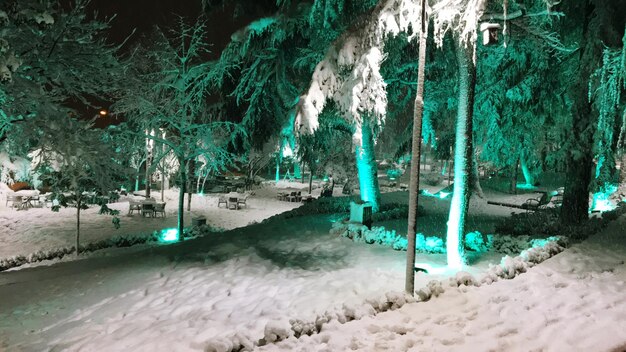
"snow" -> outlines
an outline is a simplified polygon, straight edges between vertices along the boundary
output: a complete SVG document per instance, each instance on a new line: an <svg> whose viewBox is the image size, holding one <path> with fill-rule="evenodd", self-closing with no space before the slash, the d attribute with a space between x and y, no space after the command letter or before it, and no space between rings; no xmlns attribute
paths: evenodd
<svg viewBox="0 0 626 352"><path fill-rule="evenodd" d="M417 254L417 260L444 269L437 275L416 274L416 286L422 290L419 303L396 291L404 286L405 253L381 246L356 243L329 233L334 215L310 215L288 218L277 217L262 223L244 226L279 211L276 206L295 206L274 200L275 187L266 187L257 191L249 211L230 211L214 207L212 195L196 199L192 209L206 213L209 222L233 229L177 244L110 251L105 255L51 265L0 272L0 351L54 350L73 351L170 351L224 351L266 343L259 351L340 351L353 349L366 351L443 350L491 350L502 351L529 350L609 350L626 346L626 308L624 296L626 240L621 232L626 218L620 218L603 232L537 265L528 265L548 258L534 249L500 262L501 256L493 253L477 257L461 273L444 270L445 256ZM419 198L424 210L425 233L437 232L445 225L446 201L430 198ZM469 228L475 230L479 221L489 225L492 218L505 215L511 210L476 202L472 209ZM517 269L513 279L481 280L497 271L495 267ZM39 225L54 231L67 225L45 212ZM36 209L20 212L9 210L1 214L16 215L24 227ZM383 202L406 202L407 192L383 194ZM28 237L16 246L35 246L35 236L22 229L18 236ZM406 220L396 223L398 233L406 232ZM113 231L105 218L99 231ZM97 224L99 217L86 215L85 220ZM298 185L281 181L279 187ZM69 242L73 240L69 221ZM71 212L64 220L73 220Z"/></svg>
<svg viewBox="0 0 626 352"><path fill-rule="evenodd" d="M406 305L399 309L345 324L329 324L319 335L298 339L289 339L284 342L259 349L270 351L341 351L348 350L371 351L393 351L420 350L455 351L467 350L488 351L623 351L626 347L626 302L624 294L626 278L626 238L622 230L626 223L626 217L622 216L604 231L544 262L512 280L504 280L478 287L473 285L448 288L429 301Z"/></svg>
<svg viewBox="0 0 626 352"><path fill-rule="evenodd" d="M39 250L44 250L75 246L76 216L76 208L61 208L59 212L52 212L50 208L32 208L26 211L18 211L6 206L5 197L0 197L0 258L6 258L18 255L28 255ZM110 209L120 210L121 228L116 230L111 222L112 216L98 215L99 207L95 206L81 212L81 243L85 244L121 235L134 235L147 234L166 228L176 227L177 192L169 190L165 193L166 211L166 218L143 218L138 214L128 215L129 197L122 197L119 202L109 204ZM203 216L207 218L207 224L215 228L230 229L261 221L273 215L290 210L301 204L278 201L275 196L277 189L269 186L258 190L247 201L247 206L235 212L217 206L219 194L193 195L192 200L191 212L185 212L185 223L190 226L192 217ZM289 185L282 183L278 187L296 187L304 188L304 184L296 183ZM152 192L153 197L160 201L160 192Z"/></svg>

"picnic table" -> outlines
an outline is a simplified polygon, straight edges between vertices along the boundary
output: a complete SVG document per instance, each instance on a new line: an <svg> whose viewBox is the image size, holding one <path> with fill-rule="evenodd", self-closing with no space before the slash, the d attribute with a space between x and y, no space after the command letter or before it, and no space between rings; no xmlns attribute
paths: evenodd
<svg viewBox="0 0 626 352"><path fill-rule="evenodd" d="M158 202L153 198L145 198L141 199L129 199L129 210L128 214L132 215L134 211L139 212L142 216L147 217L155 217L157 213L162 213L165 217L165 210L164 210L166 203L164 202Z"/></svg>
<svg viewBox="0 0 626 352"><path fill-rule="evenodd" d="M230 192L218 198L218 206L223 203L225 204L227 209L232 210L238 210L243 206L247 206L247 202L248 194L236 192Z"/></svg>

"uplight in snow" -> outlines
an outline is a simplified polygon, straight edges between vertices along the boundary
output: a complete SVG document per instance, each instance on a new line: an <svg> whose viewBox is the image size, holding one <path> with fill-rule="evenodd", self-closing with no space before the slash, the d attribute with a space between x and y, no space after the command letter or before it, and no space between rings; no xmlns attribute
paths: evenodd
<svg viewBox="0 0 626 352"><path fill-rule="evenodd" d="M174 228L170 228L172 229L166 229L162 230L161 235L161 241L164 242L170 242L177 241L178 239L178 230Z"/></svg>

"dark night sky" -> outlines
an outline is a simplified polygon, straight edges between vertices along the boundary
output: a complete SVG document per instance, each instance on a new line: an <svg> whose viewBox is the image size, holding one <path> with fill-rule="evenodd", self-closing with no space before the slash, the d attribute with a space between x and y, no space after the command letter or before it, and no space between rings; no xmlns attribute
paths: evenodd
<svg viewBox="0 0 626 352"><path fill-rule="evenodd" d="M192 20L203 14L201 0L91 0L89 10L97 13L97 17L101 19L114 15L118 15L113 21L109 38L111 42L120 43L136 29L136 33L130 38L130 42L148 32L155 24L164 28L172 28L179 15ZM234 11L232 5L224 8L220 7L207 13L207 22L208 26L207 39L212 45L212 59L217 59L233 33L253 20L253 16L234 16ZM102 127L116 123L113 117L99 117L95 125ZM92 116L97 114L97 110L92 110L86 113ZM269 15L269 13L264 13L256 16Z"/></svg>

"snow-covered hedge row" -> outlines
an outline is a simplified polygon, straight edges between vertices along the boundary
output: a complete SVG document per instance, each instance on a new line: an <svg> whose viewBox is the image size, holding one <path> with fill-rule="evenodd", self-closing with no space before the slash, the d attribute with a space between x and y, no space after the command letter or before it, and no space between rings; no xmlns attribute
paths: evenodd
<svg viewBox="0 0 626 352"><path fill-rule="evenodd" d="M251 351L256 347L278 342L290 338L298 338L305 335L311 336L320 332L325 324L332 322L337 322L342 324L368 316L374 316L381 312L399 309L407 303L415 303L416 299L402 292L388 292L382 297L366 300L363 304L351 305L345 304L341 307L318 315L314 318L309 320L297 319L271 321L266 324L263 337L257 340L240 332L231 335L210 340L204 347L204 351L211 352L222 352Z"/></svg>
<svg viewBox="0 0 626 352"><path fill-rule="evenodd" d="M438 280L431 280L426 286L416 290L418 301L426 301L433 297L437 297L445 292L445 287L477 286L488 285L501 279L512 279L536 265L563 251L567 244L567 240L563 237L558 237L554 236L543 240L531 240L532 248L522 251L518 256L512 257L508 255L504 256L499 265L491 265L486 273L478 279L466 272L459 272L446 283Z"/></svg>
<svg viewBox="0 0 626 352"><path fill-rule="evenodd" d="M384 227L374 226L369 230L365 225L343 222L335 222L330 231L331 234L348 238L358 242L364 242L368 244L377 244L390 247L396 250L407 251L408 242L405 236L397 234L394 230L386 230ZM505 235L484 235L477 231L469 233L465 235L465 245L468 250L480 252L484 252L492 250L500 253L509 254L518 253L532 246L535 240L528 236L522 236L516 237ZM416 236L416 251L422 253L445 253L445 243L441 238L433 236L428 236L418 233Z"/></svg>
<svg viewBox="0 0 626 352"><path fill-rule="evenodd" d="M398 309L406 304L427 301L444 293L447 288L455 288L463 290L469 286L479 286L483 284L490 284L500 279L511 279L524 272L533 266L564 250L564 243L562 238L552 237L545 240L536 240L531 243L534 247L523 251L516 257L505 256L500 265L491 266L488 271L482 278L478 279L466 272L460 272L446 281L432 280L425 286L415 291L417 297L413 297L402 292L387 292L384 297L369 299L359 305L344 305L340 308L320 314L310 320L296 319L271 321L266 324L263 338L257 340L240 332L211 340L204 346L204 350L210 352L221 352L252 351L255 347L274 343L291 338L298 338L304 335L310 336L321 332L325 324L332 322L344 323L368 316L374 316L381 312Z"/></svg>
<svg viewBox="0 0 626 352"><path fill-rule="evenodd" d="M153 243L161 241L160 232L156 231L150 234L115 236L105 240L89 243L80 247L80 253L92 252L103 249L129 247L140 244L149 243ZM76 249L75 246L66 247L49 250L42 250L26 255L19 255L7 258L0 259L0 271L6 270L26 264L48 260L61 259L67 255L75 253ZM195 227L185 229L183 236L185 238L191 238L203 236L219 231L206 225Z"/></svg>

